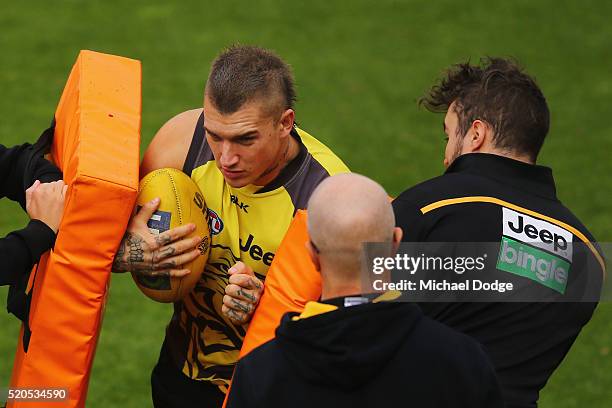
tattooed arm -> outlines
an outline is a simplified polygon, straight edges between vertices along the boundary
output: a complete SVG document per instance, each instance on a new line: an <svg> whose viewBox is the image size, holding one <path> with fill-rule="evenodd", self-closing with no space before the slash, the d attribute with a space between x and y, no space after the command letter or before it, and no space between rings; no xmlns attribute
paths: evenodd
<svg viewBox="0 0 612 408"><path fill-rule="evenodd" d="M166 231L156 236L151 234L147 226L147 222L159 205L159 200L155 199L143 206L139 212L132 218L115 256L112 270L117 273L132 272L148 277L165 276L181 277L191 272L187 269L181 268L181 266L191 261L201 254L197 247L202 237L197 236L189 238L184 238L195 230L195 224L189 224Z"/></svg>
<svg viewBox="0 0 612 408"><path fill-rule="evenodd" d="M226 287L223 301L222 312L235 323L240 324L245 324L249 322L261 297L263 290L263 282L256 277L252 269L241 261L239 261L227 271L230 273L229 283Z"/></svg>

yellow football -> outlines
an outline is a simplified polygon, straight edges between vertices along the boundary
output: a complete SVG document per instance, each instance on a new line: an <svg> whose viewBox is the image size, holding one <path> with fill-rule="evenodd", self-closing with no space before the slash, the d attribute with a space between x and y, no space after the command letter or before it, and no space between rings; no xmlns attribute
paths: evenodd
<svg viewBox="0 0 612 408"><path fill-rule="evenodd" d="M157 197L161 198L159 207L149 220L147 224L152 234L156 235L173 228L193 222L197 228L187 237L200 236L202 240L198 247L203 255L198 257L193 261L180 267L192 271L184 277L147 277L133 273L132 276L137 285L146 296L158 302L174 302L183 298L193 289L203 272L210 250L210 234L207 207L203 196L194 181L180 170L169 168L162 168L149 173L140 181L137 205L141 206Z"/></svg>

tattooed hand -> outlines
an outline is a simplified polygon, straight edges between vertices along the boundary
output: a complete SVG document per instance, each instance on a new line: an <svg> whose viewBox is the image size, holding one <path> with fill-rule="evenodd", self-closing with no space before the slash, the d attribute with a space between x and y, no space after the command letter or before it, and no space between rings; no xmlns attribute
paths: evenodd
<svg viewBox="0 0 612 408"><path fill-rule="evenodd" d="M225 295L223 299L222 313L228 317L233 322L237 324L245 324L249 322L263 292L263 282L256 277L252 269L240 261L229 269L230 278L225 290Z"/></svg>
<svg viewBox="0 0 612 408"><path fill-rule="evenodd" d="M112 271L118 273L131 272L150 277L166 276L179 277L187 275L191 271L180 267L198 257L201 252L196 248L202 237L183 238L195 230L195 224L189 224L172 229L155 236L148 229L147 222L159 205L159 199L156 198L143 206L137 214L133 216L116 254L113 264Z"/></svg>

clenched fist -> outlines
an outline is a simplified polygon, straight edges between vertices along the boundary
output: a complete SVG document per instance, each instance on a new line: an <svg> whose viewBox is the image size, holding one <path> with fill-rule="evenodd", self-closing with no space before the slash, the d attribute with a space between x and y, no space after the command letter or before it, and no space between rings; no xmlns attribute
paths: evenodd
<svg viewBox="0 0 612 408"><path fill-rule="evenodd" d="M65 195L68 187L62 180L48 183L42 183L37 179L26 191L26 210L31 219L37 219L44 223L56 233L57 233L63 214L64 209Z"/></svg>
<svg viewBox="0 0 612 408"><path fill-rule="evenodd" d="M263 282L255 276L253 270L243 262L239 261L229 269L229 283L226 287L223 300L222 313L226 316L233 322L239 324L245 324L249 322L261 297L263 290Z"/></svg>

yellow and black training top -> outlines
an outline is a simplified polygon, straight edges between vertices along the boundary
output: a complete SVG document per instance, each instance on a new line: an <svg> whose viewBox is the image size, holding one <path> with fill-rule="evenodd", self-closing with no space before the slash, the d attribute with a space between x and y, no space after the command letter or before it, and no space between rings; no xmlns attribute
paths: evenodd
<svg viewBox="0 0 612 408"><path fill-rule="evenodd" d="M166 333L166 348L179 368L191 379L210 381L222 387L228 384L239 354L246 328L232 323L221 313L222 301L229 276L227 270L239 260L250 266L258 278L264 280L275 253L289 226L296 211L305 208L310 195L319 183L328 176L349 171L345 164L328 148L309 134L295 127L291 134L299 143L299 154L284 168L276 179L266 186L247 185L241 188L234 188L227 184L215 163L213 155L204 135L204 118L202 113L198 121L183 169L198 185L204 196L207 204L212 241L209 259L201 278L191 293L183 301L175 303L175 311Z"/></svg>

